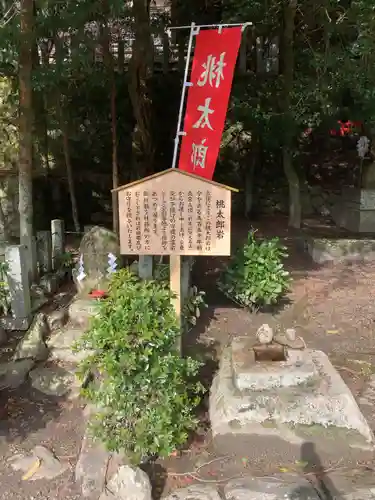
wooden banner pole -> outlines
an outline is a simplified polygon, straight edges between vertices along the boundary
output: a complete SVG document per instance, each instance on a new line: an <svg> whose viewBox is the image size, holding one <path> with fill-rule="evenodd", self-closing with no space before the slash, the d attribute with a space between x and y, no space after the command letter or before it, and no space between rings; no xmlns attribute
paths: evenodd
<svg viewBox="0 0 375 500"><path fill-rule="evenodd" d="M180 328L181 336L182 334L182 309L181 286L181 255L170 255L170 289L174 296L172 300L172 304L175 310L178 321ZM180 335L179 346L180 351L181 349L181 337Z"/></svg>

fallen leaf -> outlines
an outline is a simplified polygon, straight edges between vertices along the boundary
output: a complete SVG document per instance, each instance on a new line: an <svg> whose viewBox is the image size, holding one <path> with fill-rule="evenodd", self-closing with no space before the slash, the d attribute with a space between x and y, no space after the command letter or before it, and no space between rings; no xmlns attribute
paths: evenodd
<svg viewBox="0 0 375 500"><path fill-rule="evenodd" d="M281 471L279 472L284 472L285 473L290 471L286 468L282 467L278 469Z"/></svg>
<svg viewBox="0 0 375 500"><path fill-rule="evenodd" d="M305 461L301 461L297 460L296 462L295 460L295 464L302 467L306 467L308 464L309 463Z"/></svg>
<svg viewBox="0 0 375 500"><path fill-rule="evenodd" d="M22 480L27 480L31 478L36 472L39 468L41 464L41 460L38 458L32 466L24 475L22 478Z"/></svg>
<svg viewBox="0 0 375 500"><path fill-rule="evenodd" d="M329 334L338 334L339 332L339 330L326 330L326 333Z"/></svg>

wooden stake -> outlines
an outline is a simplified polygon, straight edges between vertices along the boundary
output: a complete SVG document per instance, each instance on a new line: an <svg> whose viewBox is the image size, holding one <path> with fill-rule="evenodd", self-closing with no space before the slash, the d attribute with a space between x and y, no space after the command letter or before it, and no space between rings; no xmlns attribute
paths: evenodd
<svg viewBox="0 0 375 500"><path fill-rule="evenodd" d="M172 299L172 303L176 313L180 327L180 331L182 329L181 306L181 255L170 255L170 291L176 296Z"/></svg>

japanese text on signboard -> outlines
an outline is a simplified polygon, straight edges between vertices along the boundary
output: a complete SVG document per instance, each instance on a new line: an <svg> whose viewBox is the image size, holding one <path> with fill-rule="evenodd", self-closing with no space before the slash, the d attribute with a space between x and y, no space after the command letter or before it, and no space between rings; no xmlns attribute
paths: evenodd
<svg viewBox="0 0 375 500"><path fill-rule="evenodd" d="M230 231L230 194L225 191L206 189L148 189L140 188L125 191L124 196L125 203L123 207L120 234L122 253L169 255L174 254L189 255L210 254L225 255L229 253Z"/></svg>

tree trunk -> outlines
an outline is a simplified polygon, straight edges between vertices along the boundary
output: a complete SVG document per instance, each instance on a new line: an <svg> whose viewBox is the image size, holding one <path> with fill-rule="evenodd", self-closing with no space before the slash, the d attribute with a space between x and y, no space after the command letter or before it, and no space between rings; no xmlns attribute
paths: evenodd
<svg viewBox="0 0 375 500"><path fill-rule="evenodd" d="M19 63L19 204L20 226L20 240L21 244L25 245L27 250L27 258L29 263L33 263L33 253L32 249L33 239L33 211L32 188L33 160L33 120L32 97L32 63L33 41L33 27L34 21L33 8L34 10L33 0L22 0L20 7L20 40Z"/></svg>
<svg viewBox="0 0 375 500"><path fill-rule="evenodd" d="M154 49L150 26L150 17L149 12L150 0L133 0L134 31L135 35L132 50L132 56L129 65L129 93L136 123L133 132L133 167L132 178L141 178L153 172L154 154L155 152L152 137L152 103L150 87L150 81L153 74L154 53Z"/></svg>
<svg viewBox="0 0 375 500"><path fill-rule="evenodd" d="M297 0L284 0L284 13L283 54L283 64L282 64L284 80L283 111L285 119L285 128L283 149L282 154L283 168L289 184L289 226L296 228L300 228L301 224L301 211L300 184L298 175L293 164L293 152L292 154L293 138L288 123L292 124L291 99L291 94L293 89L294 67L294 43L295 20L297 4Z"/></svg>
<svg viewBox="0 0 375 500"><path fill-rule="evenodd" d="M111 126L112 148L112 188L115 189L119 186L118 157L117 119L116 94L116 84L114 64L113 56L110 49L110 36L107 16L104 20L102 27L102 42L104 61L106 67L109 83ZM119 234L118 192L112 192L112 204L113 226L113 231L117 234ZM109 15L108 8L105 14Z"/></svg>
<svg viewBox="0 0 375 500"><path fill-rule="evenodd" d="M63 105L59 102L60 120L60 127L62 132L63 146L63 150L66 167L70 199L71 201L72 215L74 226L76 232L80 232L80 226L79 221L77 201L75 191L75 186L71 161L69 142L68 127L65 118L63 109Z"/></svg>

